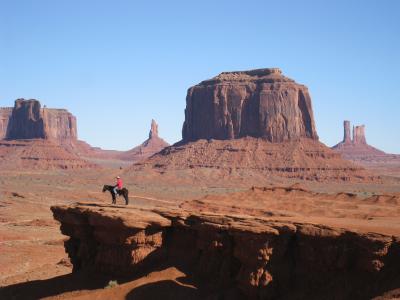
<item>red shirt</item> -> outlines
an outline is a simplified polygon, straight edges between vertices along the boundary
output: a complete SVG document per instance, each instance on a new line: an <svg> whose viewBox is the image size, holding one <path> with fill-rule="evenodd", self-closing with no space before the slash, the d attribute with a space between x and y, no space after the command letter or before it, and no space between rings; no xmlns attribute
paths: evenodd
<svg viewBox="0 0 400 300"><path fill-rule="evenodd" d="M118 189L122 189L123 183L122 184L122 179L118 178L120 179L117 179L117 185Z"/></svg>

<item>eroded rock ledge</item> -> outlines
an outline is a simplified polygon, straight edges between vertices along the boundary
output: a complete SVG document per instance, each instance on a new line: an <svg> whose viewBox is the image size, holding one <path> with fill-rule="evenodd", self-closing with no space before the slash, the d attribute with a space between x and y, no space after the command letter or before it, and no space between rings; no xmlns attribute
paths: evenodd
<svg viewBox="0 0 400 300"><path fill-rule="evenodd" d="M235 291L247 299L368 299L400 286L399 270L400 266L400 243L397 237L371 233L363 233L320 225L245 216L204 213L195 213L183 210L147 210L129 207L113 207L105 205L80 203L70 206L55 206L51 208L55 219L61 222L61 232L71 238L64 244L76 271L80 269L89 269L116 274L131 274L151 264L168 263L180 268L208 286L213 296Z"/></svg>

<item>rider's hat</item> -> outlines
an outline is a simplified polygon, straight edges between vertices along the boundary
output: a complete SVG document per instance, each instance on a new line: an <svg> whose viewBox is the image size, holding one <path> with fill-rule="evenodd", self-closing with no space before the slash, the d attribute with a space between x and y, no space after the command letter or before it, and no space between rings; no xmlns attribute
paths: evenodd
<svg viewBox="0 0 400 300"><path fill-rule="evenodd" d="M120 179L120 176L115 177L118 179Z"/></svg>

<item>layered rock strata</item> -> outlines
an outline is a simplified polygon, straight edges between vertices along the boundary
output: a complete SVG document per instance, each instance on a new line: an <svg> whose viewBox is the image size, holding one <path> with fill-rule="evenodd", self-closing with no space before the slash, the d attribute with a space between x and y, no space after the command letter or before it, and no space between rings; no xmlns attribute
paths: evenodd
<svg viewBox="0 0 400 300"><path fill-rule="evenodd" d="M181 210L146 210L129 207L123 208L81 203L76 205L51 207L55 218L60 221L62 233L70 237L64 244L76 272L82 270L107 273L115 276L123 274L133 275L151 266L173 265L194 277L203 286L208 286L208 292L215 297L227 297L233 293L242 299L367 299L400 286L398 271L400 264L400 238L389 235L365 232L361 229L357 231L315 223L279 218L274 213L271 218L242 215L225 215L216 213ZM205 297L210 295L203 291Z"/></svg>
<svg viewBox="0 0 400 300"><path fill-rule="evenodd" d="M83 159L69 149L61 145L50 140L42 139L31 139L29 140L9 140L0 141L0 168L4 170L13 170L36 169L44 170L63 169L80 169L97 168L98 166Z"/></svg>
<svg viewBox="0 0 400 300"><path fill-rule="evenodd" d="M13 108L9 107L2 107L4 108L0 108L0 140L5 139L7 135L7 132L9 120L11 116Z"/></svg>
<svg viewBox="0 0 400 300"><path fill-rule="evenodd" d="M61 143L73 141L77 141L77 134L76 117L64 109L54 109L42 108L39 101L33 99L29 100L21 99L17 99L7 122L3 121L3 124L7 123L7 128L3 137L3 138L11 140L24 139L50 139Z"/></svg>
<svg viewBox="0 0 400 300"><path fill-rule="evenodd" d="M235 139L227 141L219 140L200 140L192 143L176 144L166 148L146 160L134 164L127 171L128 175L152 171L160 173L164 178L167 174L182 173L187 178L194 177L208 184L223 184L234 179L240 179L242 183L248 182L249 186L256 184L267 184L275 177L316 181L379 181L379 178L372 175L353 163L342 159L339 154L317 141L305 138L297 141L288 141L280 143L271 143L264 139L247 137L248 138Z"/></svg>
<svg viewBox="0 0 400 300"><path fill-rule="evenodd" d="M275 68L246 71L230 72L224 72L209 80L204 81L188 90L186 101L185 118L182 131L183 142L194 141L200 139L233 139L247 136L260 137L272 142L280 142L305 137L317 140L318 136L315 127L310 95L307 88L282 75L281 71Z"/></svg>

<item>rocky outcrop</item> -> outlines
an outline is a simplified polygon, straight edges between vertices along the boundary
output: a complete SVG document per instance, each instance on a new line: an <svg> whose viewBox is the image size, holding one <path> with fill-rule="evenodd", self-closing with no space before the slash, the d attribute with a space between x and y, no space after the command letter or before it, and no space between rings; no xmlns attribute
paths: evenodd
<svg viewBox="0 0 400 300"><path fill-rule="evenodd" d="M400 243L398 238L391 235L387 235L357 231L301 221L280 220L275 217L271 218L242 215L225 215L213 213L178 210L148 210L129 207L123 208L81 203L76 205L52 207L54 218L61 222L61 232L70 237L65 243L65 247L71 259L75 271L83 270L117 275L126 274L134 275L151 266L174 265L209 288L203 292L203 298L213 295L216 299L228 297L233 294L239 299L368 299L400 286L400 279L398 275Z"/></svg>
<svg viewBox="0 0 400 300"><path fill-rule="evenodd" d="M224 72L212 79L204 81L188 90L186 101L185 120L183 125L182 136L184 142L195 141L199 139L233 139L247 136L263 138L271 142L279 142L306 137L317 140L318 136L315 127L310 95L307 88L282 75L280 69L272 68L247 71L231 72Z"/></svg>
<svg viewBox="0 0 400 300"><path fill-rule="evenodd" d="M154 119L152 119L151 124L151 128L149 134L149 139L156 138L160 137L158 135L158 125Z"/></svg>
<svg viewBox="0 0 400 300"><path fill-rule="evenodd" d="M350 126L350 121L345 120L344 123L344 134L343 143L351 143L351 139Z"/></svg>
<svg viewBox="0 0 400 300"><path fill-rule="evenodd" d="M338 153L340 153L343 158L350 160L370 170L375 174L399 177L400 175L400 155L396 154L389 154L372 146L367 143L365 133L365 125L353 126L353 138L349 139L350 121L344 121L345 133L344 140L331 148Z"/></svg>
<svg viewBox="0 0 400 300"><path fill-rule="evenodd" d="M158 125L154 119L151 123L151 128L149 134L149 138L140 145L130 150L124 152L117 156L119 159L132 161L137 162L147 158L157 153L169 145L166 141L159 137L158 132Z"/></svg>
<svg viewBox="0 0 400 300"><path fill-rule="evenodd" d="M353 135L352 140L349 134L350 128L350 121L344 121L344 140L331 148L340 153L344 158L357 161L363 160L378 159L386 157L392 156L394 155L389 155L382 151L367 144L366 140L365 131L365 125L353 126Z"/></svg>
<svg viewBox="0 0 400 300"><path fill-rule="evenodd" d="M204 81L188 90L183 130L182 141L164 149L148 159L134 165L130 169L131 174L143 171L156 171L163 175L178 172L186 172L179 178L196 177L208 182L214 180L222 184L221 180L231 181L236 174L244 183L247 179L250 183L258 177L263 185L269 182L273 176L321 181L328 180L369 180L374 177L357 166L342 159L319 141L314 122L311 99L305 86L298 84L282 75L280 69L260 69L251 71L225 72L212 79Z"/></svg>
<svg viewBox="0 0 400 300"><path fill-rule="evenodd" d="M76 118L66 110L62 109L54 109L42 108L39 101L33 99L29 100L21 99L17 99L8 122L5 138L10 140L25 139L50 139L62 143L77 140L77 133Z"/></svg>
<svg viewBox="0 0 400 300"><path fill-rule="evenodd" d="M0 108L0 140L5 139L7 135L7 131L9 120L11 116L12 112L12 108L6 107L4 108Z"/></svg>

